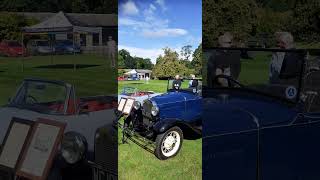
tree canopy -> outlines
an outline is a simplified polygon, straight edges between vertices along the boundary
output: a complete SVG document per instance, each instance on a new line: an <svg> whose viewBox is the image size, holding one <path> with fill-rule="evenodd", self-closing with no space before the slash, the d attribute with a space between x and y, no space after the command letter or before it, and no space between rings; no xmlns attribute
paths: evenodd
<svg viewBox="0 0 320 180"><path fill-rule="evenodd" d="M272 36L275 32L282 31L287 31L292 33L296 41L301 41L309 43L320 41L320 0L236 0L203 0L203 42L206 48L216 46L218 36L226 32L231 32L234 36L236 40L246 41L250 36L254 36L257 34L266 33Z"/></svg>
<svg viewBox="0 0 320 180"><path fill-rule="evenodd" d="M122 49L118 51L118 67L121 69L150 69L150 71L153 67L153 63L152 65L151 59L147 58L135 57L137 56L132 57L128 51L124 49Z"/></svg>
<svg viewBox="0 0 320 180"><path fill-rule="evenodd" d="M107 14L112 13L117 14L118 8L118 1L116 0L60 0L0 0L0 11L23 12L56 12L60 11L78 13L98 13Z"/></svg>

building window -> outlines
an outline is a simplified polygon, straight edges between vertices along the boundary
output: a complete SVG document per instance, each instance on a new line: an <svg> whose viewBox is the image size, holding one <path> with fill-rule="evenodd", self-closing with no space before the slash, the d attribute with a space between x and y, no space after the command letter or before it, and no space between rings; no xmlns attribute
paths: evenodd
<svg viewBox="0 0 320 180"><path fill-rule="evenodd" d="M99 46L99 33L94 33L93 35L92 33L93 43L92 41L93 45L94 46Z"/></svg>
<svg viewBox="0 0 320 180"><path fill-rule="evenodd" d="M80 45L82 46L86 46L86 35L84 34L80 34Z"/></svg>

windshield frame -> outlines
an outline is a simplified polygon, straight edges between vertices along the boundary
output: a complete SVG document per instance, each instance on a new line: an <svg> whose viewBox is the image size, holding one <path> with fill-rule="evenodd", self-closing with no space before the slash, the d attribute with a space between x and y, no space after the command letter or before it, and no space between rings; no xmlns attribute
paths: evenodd
<svg viewBox="0 0 320 180"><path fill-rule="evenodd" d="M248 86L245 86L241 88L223 87L225 88L219 87L205 87L208 89L228 89L237 90L241 89L245 91L252 92L272 98L278 98L280 101L288 103L288 102L292 103L297 104L299 103L302 91L303 81L304 76L306 69L306 64L307 60L306 55L310 52L320 52L320 49L288 49L268 48L246 48L232 47L228 48L222 47L210 47L208 48L204 48L203 53L208 53L211 57L212 52L216 51L217 50L224 50L237 51L244 52L242 51L249 52L247 51L258 52L289 52L300 53L304 53L304 57L302 60L302 64L299 75L297 87L297 94L295 98L294 99L296 100L291 100L281 97L273 95L269 93L265 93L261 91L259 91L253 88L248 88Z"/></svg>
<svg viewBox="0 0 320 180"><path fill-rule="evenodd" d="M72 87L70 84L60 81L51 80L35 79L24 79L22 83L13 97L13 99L12 97L7 105L7 107L16 107L16 108L29 110L44 114L53 115L67 115L68 106L69 100L71 96L72 91ZM64 105L63 110L64 111L60 113L58 112L51 112L45 111L45 112L40 108L40 105L35 105L27 104L25 105L21 104L17 104L17 101L19 101L20 95L25 88L27 87L30 82L37 83L51 84L63 87L65 90L65 98L63 103Z"/></svg>
<svg viewBox="0 0 320 180"><path fill-rule="evenodd" d="M177 91L182 92L186 92L196 94L198 94L198 90L202 90L202 86L203 86L202 81L202 79L200 78L190 79L192 78L182 78L179 80L183 81L198 80L200 82L196 88L196 93L190 91L185 89L181 89L177 90L171 88L171 85L173 84L169 83L175 80L174 78L169 78L167 82L167 92L173 92ZM201 88L199 88L200 86Z"/></svg>

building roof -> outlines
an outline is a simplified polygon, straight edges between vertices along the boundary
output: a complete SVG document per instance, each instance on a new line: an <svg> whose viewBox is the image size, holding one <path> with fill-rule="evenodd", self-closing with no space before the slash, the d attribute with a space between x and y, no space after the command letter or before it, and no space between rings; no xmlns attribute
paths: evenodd
<svg viewBox="0 0 320 180"><path fill-rule="evenodd" d="M136 72L139 73L151 73L152 71L151 70L143 69L136 69Z"/></svg>
<svg viewBox="0 0 320 180"><path fill-rule="evenodd" d="M72 24L76 26L98 27L114 27L118 26L118 16L115 14L94 14L74 13L63 13L69 21ZM57 13L41 12L19 12L15 14L21 15L39 20L40 22L45 21L57 14L61 14L62 12Z"/></svg>
<svg viewBox="0 0 320 180"><path fill-rule="evenodd" d="M124 74L129 74L144 73L152 73L152 70L142 69L123 69L127 72Z"/></svg>

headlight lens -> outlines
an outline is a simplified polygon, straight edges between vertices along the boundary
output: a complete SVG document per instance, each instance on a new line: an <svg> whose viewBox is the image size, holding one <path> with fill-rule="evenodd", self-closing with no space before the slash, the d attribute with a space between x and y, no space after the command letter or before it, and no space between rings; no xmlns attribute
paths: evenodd
<svg viewBox="0 0 320 180"><path fill-rule="evenodd" d="M151 108L151 113L153 116L157 116L159 112L159 108L155 105Z"/></svg>
<svg viewBox="0 0 320 180"><path fill-rule="evenodd" d="M133 105L134 109L137 110L141 107L141 103L137 101L135 101Z"/></svg>
<svg viewBox="0 0 320 180"><path fill-rule="evenodd" d="M78 162L82 159L84 158L85 153L87 149L87 144L85 138L81 135L77 133L73 132L69 132L65 134L61 144L61 153L66 162L70 164L74 164Z"/></svg>

